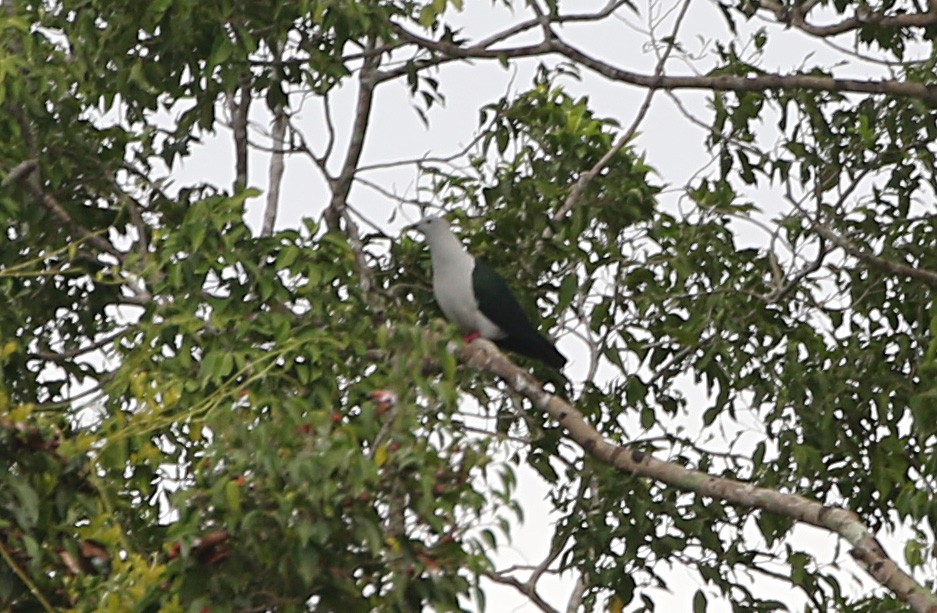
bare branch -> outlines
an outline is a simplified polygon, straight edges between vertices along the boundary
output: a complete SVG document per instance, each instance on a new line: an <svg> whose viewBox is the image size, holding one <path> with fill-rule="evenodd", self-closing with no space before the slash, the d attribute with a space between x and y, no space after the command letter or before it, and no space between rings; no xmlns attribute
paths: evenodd
<svg viewBox="0 0 937 613"><path fill-rule="evenodd" d="M356 255L358 271L361 277L361 286L368 296L375 285L373 273L366 260L357 226L347 213L347 201L361 156L370 121L374 90L378 83L375 77L380 61L380 55L367 56L360 71L358 96L350 141L339 175L335 178L329 180L332 196L324 215L328 229L341 232L344 221L344 231ZM374 41L370 41L369 47L374 47Z"/></svg>
<svg viewBox="0 0 937 613"><path fill-rule="evenodd" d="M18 182L22 179L29 176L32 172L36 170L38 166L38 162L34 159L30 159L17 164L3 180L0 186L4 188Z"/></svg>
<svg viewBox="0 0 937 613"><path fill-rule="evenodd" d="M490 49L494 45L542 26L542 21L539 16L516 24L504 30L491 35L470 46L469 49L480 50ZM630 5L626 0L610 0L605 7L598 11L591 13L580 13L555 16L548 22L553 26L565 24L594 22L604 19L612 14L620 8ZM409 62L390 70L379 71L376 78L380 82L394 79L406 74L412 69ZM446 54L441 57L426 58L415 62L415 66L417 70L458 60L463 58ZM410 33L397 24L392 25L405 43L414 44L414 40L410 38ZM427 48L417 43L417 48Z"/></svg>
<svg viewBox="0 0 937 613"><path fill-rule="evenodd" d="M609 79L646 88L670 90L687 89L745 92L762 92L780 89L796 89L842 93L885 94L900 97L916 98L930 102L937 102L937 90L926 84L888 79L851 79L799 74L764 73L747 76L726 75L696 76L669 76L639 73L622 69L596 59L558 38L554 38L531 45L495 49L460 46L446 41L434 41L407 31L398 25L394 29L401 38L440 55L425 62L425 66L441 64L450 61L473 59L497 59L527 58L556 53Z"/></svg>
<svg viewBox="0 0 937 613"><path fill-rule="evenodd" d="M814 223L813 228L819 235L827 239L846 252L868 266L896 275L904 276L924 283L937 289L937 272L913 267L871 254L857 246L846 238L841 236L835 232L827 225L819 223Z"/></svg>
<svg viewBox="0 0 937 613"><path fill-rule="evenodd" d="M280 190L284 173L285 141L286 132L289 124L289 118L284 103L277 103L271 110L274 116L273 126L271 135L273 152L270 160L267 199L260 236L270 236L273 232L277 216L279 205ZM283 50L283 45L281 42L276 54L281 57Z"/></svg>
<svg viewBox="0 0 937 613"><path fill-rule="evenodd" d="M816 2L810 2L797 6L790 6L776 0L763 0L759 5L765 9L772 12L778 21L795 27L810 35L820 37L831 37L853 31L867 25L873 25L877 27L899 29L928 27L937 23L937 3L932 1L928 2L929 7L926 12L906 13L891 15L872 11L863 3L859 4L854 16L833 24L822 26L811 24L806 21L807 14L815 7Z"/></svg>
<svg viewBox="0 0 937 613"><path fill-rule="evenodd" d="M231 116L231 124L235 145L235 152L236 174L234 184L234 192L239 192L247 186L248 176L248 120L250 107L252 100L250 86L250 73L242 75L238 91L238 97L237 101L232 94L228 100Z"/></svg>
<svg viewBox="0 0 937 613"><path fill-rule="evenodd" d="M374 77L378 64L379 58L367 58L361 70L359 82L359 90L355 113L349 145L339 175L329 182L332 189L332 197L325 215L329 228L334 231L340 230L340 220L343 215L346 200L350 191L354 177L358 167L370 121L374 90L376 83Z"/></svg>
<svg viewBox="0 0 937 613"><path fill-rule="evenodd" d="M524 396L558 422L575 442L591 457L622 472L653 479L670 486L744 507L759 509L824 529L837 534L853 546L852 556L861 562L872 577L917 612L926 613L937 609L937 596L918 583L913 577L899 568L856 514L845 508L828 506L799 495L786 493L690 469L680 464L662 461L650 454L631 445L618 445L602 437L573 405L561 398L544 391L540 383L529 373L515 365L499 351L492 342L478 338L460 352L460 359L469 366L496 375L516 392Z"/></svg>
<svg viewBox="0 0 937 613"><path fill-rule="evenodd" d="M759 92L781 89L796 89L844 93L885 94L900 97L916 98L931 102L937 102L937 91L927 84L887 79L846 79L799 74L786 75L767 73L750 76L720 75L706 76L663 76L645 75L617 68L593 58L560 40L553 40L548 45L550 49L610 79L640 86L671 90L682 89L704 89L720 91Z"/></svg>
<svg viewBox="0 0 937 613"><path fill-rule="evenodd" d="M576 613L581 605L585 591L588 586L582 573L577 580L570 594L566 609L567 613Z"/></svg>
<svg viewBox="0 0 937 613"><path fill-rule="evenodd" d="M590 169L580 177L560 208L554 214L552 220L557 222L564 218L578 203L591 181L605 169L611 161L631 140L647 114L657 89L652 87L648 91L638 112L628 129L619 139L615 145ZM667 43L655 67L654 75L658 77L662 75L667 61L674 47L678 32L689 7L691 0L684 0ZM548 225L542 234L541 245L536 246L539 251L543 241L549 240L554 233L553 227Z"/></svg>
<svg viewBox="0 0 937 613"><path fill-rule="evenodd" d="M328 95L323 96L323 111L328 137L327 143L320 159L324 171L325 165L333 150L336 139L336 135L333 118L332 117L330 100Z"/></svg>
<svg viewBox="0 0 937 613"><path fill-rule="evenodd" d="M493 572L485 572L485 576L494 582L513 587L522 594L531 600L532 603L545 613L559 613L559 611L551 606L538 595L535 591L529 590L527 585L514 577L504 575Z"/></svg>

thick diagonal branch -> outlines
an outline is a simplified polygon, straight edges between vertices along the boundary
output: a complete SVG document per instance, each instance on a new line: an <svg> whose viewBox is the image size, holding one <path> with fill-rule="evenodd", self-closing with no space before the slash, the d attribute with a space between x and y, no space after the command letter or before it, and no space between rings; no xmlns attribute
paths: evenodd
<svg viewBox="0 0 937 613"><path fill-rule="evenodd" d="M540 383L526 371L516 366L489 341L478 339L461 351L460 359L470 366L496 375L516 392L526 397L538 408L545 411L565 429L570 437L591 457L620 471L656 480L670 486L744 507L760 509L836 533L853 545L852 555L878 583L887 588L918 613L932 613L937 610L937 596L918 583L892 560L856 514L844 508L826 506L816 501L794 494L787 494L735 480L718 477L677 464L659 460L650 454L628 445L617 445L605 439L574 406L559 397L544 391Z"/></svg>

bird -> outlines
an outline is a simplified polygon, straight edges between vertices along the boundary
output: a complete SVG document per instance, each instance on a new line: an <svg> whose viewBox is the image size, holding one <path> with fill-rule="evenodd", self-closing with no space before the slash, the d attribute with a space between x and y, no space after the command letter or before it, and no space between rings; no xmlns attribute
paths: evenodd
<svg viewBox="0 0 937 613"><path fill-rule="evenodd" d="M540 361L554 369L561 370L568 360L555 348L553 343L538 332L512 293L504 279L490 266L469 254L464 248L445 219L435 216L427 216L407 228L422 233L430 250L433 275L433 291L436 301L446 318L460 328L467 343L480 336L490 340L502 348Z"/></svg>

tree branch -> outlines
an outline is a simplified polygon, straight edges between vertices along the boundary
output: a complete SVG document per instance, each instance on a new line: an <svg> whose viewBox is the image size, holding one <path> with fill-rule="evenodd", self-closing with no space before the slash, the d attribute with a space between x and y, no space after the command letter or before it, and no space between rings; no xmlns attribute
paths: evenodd
<svg viewBox="0 0 937 613"><path fill-rule="evenodd" d="M329 231L343 232L342 225L344 220L344 233L348 238L355 253L362 288L369 297L375 285L373 272L367 263L357 227L347 214L347 201L359 163L370 122L374 90L378 82L375 77L380 63L380 55L369 55L365 59L360 72L358 96L350 141L339 175L335 178L329 180L332 196L324 215ZM373 47L375 42L371 41L368 47Z"/></svg>
<svg viewBox="0 0 937 613"><path fill-rule="evenodd" d="M229 98L229 107L231 114L231 124L235 145L235 152L236 174L233 188L235 193L241 191L247 186L248 176L248 119L250 106L252 101L250 87L251 80L249 74L242 75L238 90L239 94L236 102L232 94Z"/></svg>
<svg viewBox="0 0 937 613"><path fill-rule="evenodd" d="M38 164L30 160L17 165L4 181L2 186L6 187L9 179L14 178L50 213L62 224L69 227L78 234L80 238L100 251L107 253L122 261L125 255L117 249L108 241L76 221L59 202L54 196L45 192L37 182L29 180L32 172L38 169Z"/></svg>
<svg viewBox="0 0 937 613"><path fill-rule="evenodd" d="M121 194L121 199L126 207L132 224L137 231L138 236L135 242L138 255L143 259L148 254L150 243L149 230L143 218L142 213L143 207L136 199L119 188L115 181L115 187L117 187Z"/></svg>
<svg viewBox="0 0 937 613"><path fill-rule="evenodd" d="M37 585L25 571L16 561L4 542L0 539L0 555L7 565L23 583L40 604L45 611L52 613L55 611L50 602L43 594Z"/></svg>
<svg viewBox="0 0 937 613"><path fill-rule="evenodd" d="M651 87L647 92L637 114L628 129L620 137L614 146L591 168L579 178L562 205L554 214L552 218L553 222L560 222L578 203L591 181L605 169L611 161L627 144L634 136L638 128L645 118L648 112L657 89ZM674 25L663 52L660 56L653 74L658 77L662 75L667 61L675 45L678 32L689 7L691 0L685 0L682 4ZM542 248L542 243L552 238L554 233L552 225L548 225L534 249L539 252Z"/></svg>
<svg viewBox="0 0 937 613"><path fill-rule="evenodd" d="M844 93L880 94L919 99L930 102L937 102L937 88L921 83L884 79L878 80L846 79L800 74L789 75L762 73L753 76L719 75L698 76L694 75L682 76L648 75L622 69L596 59L558 38L552 38L536 44L514 47L492 49L473 46L463 47L453 43L428 39L407 31L398 25L394 27L398 35L409 42L443 56L423 61L417 68L458 60L527 58L556 53L611 80L648 88L668 90L687 89L745 92L761 92L780 89L795 89Z"/></svg>
<svg viewBox="0 0 937 613"><path fill-rule="evenodd" d="M922 282L937 289L937 272L925 269L916 268L880 257L863 250L847 239L834 232L829 226L819 223L812 223L814 230L821 236L841 248L848 254L854 257L867 266L881 270L891 274L903 276Z"/></svg>
<svg viewBox="0 0 937 613"><path fill-rule="evenodd" d="M478 50L490 49L494 45L539 27L543 27L543 20L540 16L523 21L485 38L472 45L469 49ZM599 21L608 17L620 8L630 5L626 0L610 0L605 7L595 12L558 15L549 20L548 25L559 25L573 23L585 23ZM412 62L407 62L403 65L395 68L378 72L376 78L380 82L394 79L409 73L415 66L417 70L462 59L448 54L443 57L426 58ZM414 44L419 48L428 48L412 40L413 35L398 24L390 24L405 43Z"/></svg>
<svg viewBox="0 0 937 613"><path fill-rule="evenodd" d="M530 599L532 603L545 613L559 613L559 611L551 606L540 596L534 590L529 590L527 585L514 577L502 575L495 572L485 572L484 576L497 583L510 586L514 588L526 597Z"/></svg>
<svg viewBox="0 0 937 613"><path fill-rule="evenodd" d="M561 398L544 391L540 383L526 371L516 366L489 341L478 339L460 351L460 359L470 367L496 375L516 392L526 397L566 429L567 433L589 456L622 472L653 479L670 486L744 507L760 509L836 533L852 545L852 554L878 583L887 588L917 613L930 613L937 609L937 595L930 592L897 566L856 514L844 508L827 506L797 494L789 494L739 481L718 477L677 464L663 461L644 451L629 445L617 445L603 438L574 406Z"/></svg>
<svg viewBox="0 0 937 613"><path fill-rule="evenodd" d="M874 25L878 27L897 29L916 27L924 28L937 23L937 3L930 1L928 10L923 12L888 15L878 12L869 11L867 6L862 4L853 17L847 18L837 23L823 26L807 23L806 18L817 2L810 2L791 7L774 0L762 0L759 5L766 10L771 11L779 22L793 26L808 34L822 38L835 36L855 30L867 25Z"/></svg>
<svg viewBox="0 0 937 613"><path fill-rule="evenodd" d="M366 135L369 127L374 91L376 84L374 77L378 64L378 58L368 57L365 61L360 73L359 84L359 89L351 135L347 151L339 175L330 181L332 192L332 196L325 216L329 229L333 231L341 231L340 221L343 216L345 206L362 153Z"/></svg>
<svg viewBox="0 0 937 613"><path fill-rule="evenodd" d="M290 121L284 103L277 103L271 110L274 116L271 138L273 151L270 158L267 199L260 236L271 236L275 226L279 205L280 191L285 164L285 135ZM283 44L281 43L277 52L279 57L283 52ZM279 85L278 77L274 84Z"/></svg>
<svg viewBox="0 0 937 613"><path fill-rule="evenodd" d="M610 79L635 85L669 90L684 89L705 89L718 91L759 92L781 89L796 89L844 93L885 94L900 97L916 98L931 102L937 102L937 89L926 84L885 79L880 80L845 79L799 74L788 75L764 73L753 76L720 75L702 76L663 76L645 75L617 68L593 58L560 40L555 40L548 43L551 50Z"/></svg>
<svg viewBox="0 0 937 613"><path fill-rule="evenodd" d="M69 350L57 351L53 350L47 346L41 346L36 350L28 354L28 359L34 359L57 362L62 362L74 359L76 357L102 348L112 343L126 333L126 329L120 329L115 332L105 336L88 344Z"/></svg>
<svg viewBox="0 0 937 613"><path fill-rule="evenodd" d="M0 184L0 187L6 188L15 183L16 183L32 174L38 167L38 161L35 159L28 159L16 165L3 180Z"/></svg>

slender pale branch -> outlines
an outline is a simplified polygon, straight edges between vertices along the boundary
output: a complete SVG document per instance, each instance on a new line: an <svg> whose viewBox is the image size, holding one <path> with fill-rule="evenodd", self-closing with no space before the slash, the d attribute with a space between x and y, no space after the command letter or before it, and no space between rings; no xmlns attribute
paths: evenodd
<svg viewBox="0 0 937 613"><path fill-rule="evenodd" d="M238 90L238 98L235 102L233 94L229 99L229 106L231 114L231 124L235 146L235 165L236 174L234 184L234 191L238 192L246 187L248 179L248 119L251 102L250 77L248 72L241 77L241 81Z"/></svg>
<svg viewBox="0 0 937 613"><path fill-rule="evenodd" d="M588 586L586 582L584 574L580 574L570 594L566 609L567 613L576 613L581 606L585 591Z"/></svg>
<svg viewBox="0 0 937 613"><path fill-rule="evenodd" d="M279 206L280 191L285 165L285 138L289 121L286 109L283 104L278 104L272 109L274 116L273 126L271 135L273 150L269 165L269 175L267 197L261 232L261 236L270 236L274 229Z"/></svg>
<svg viewBox="0 0 937 613"><path fill-rule="evenodd" d="M631 140L648 113L657 89L652 87L647 92L640 108L628 129L620 137L616 143L596 164L580 177L568 195L563 204L553 215L553 221L557 222L561 220L577 205L589 184L597 177ZM678 32L690 5L690 0L685 0L675 21L674 26L663 51L658 60L654 73L658 77L663 75L666 63L674 47ZM548 225L544 231L537 247L538 252L542 246L542 242L550 239L554 233L552 225Z"/></svg>
<svg viewBox="0 0 937 613"><path fill-rule="evenodd" d="M358 168L371 118L371 111L375 88L378 83L375 77L380 63L380 55L371 55L366 57L360 72L358 95L350 140L339 175L329 181L332 194L329 205L324 214L327 226L332 231L342 232L347 236L356 256L357 266L361 281L361 286L366 295L371 296L375 283L372 269L368 266L361 242L358 228L348 214L347 201ZM374 47L373 40L368 46Z"/></svg>
<svg viewBox="0 0 937 613"><path fill-rule="evenodd" d="M326 220L330 229L337 232L341 229L340 224L347 198L357 171L371 117L371 111L376 83L374 77L378 64L378 58L367 58L360 72L359 88L350 140L339 175L330 181L332 195L326 215Z"/></svg>

